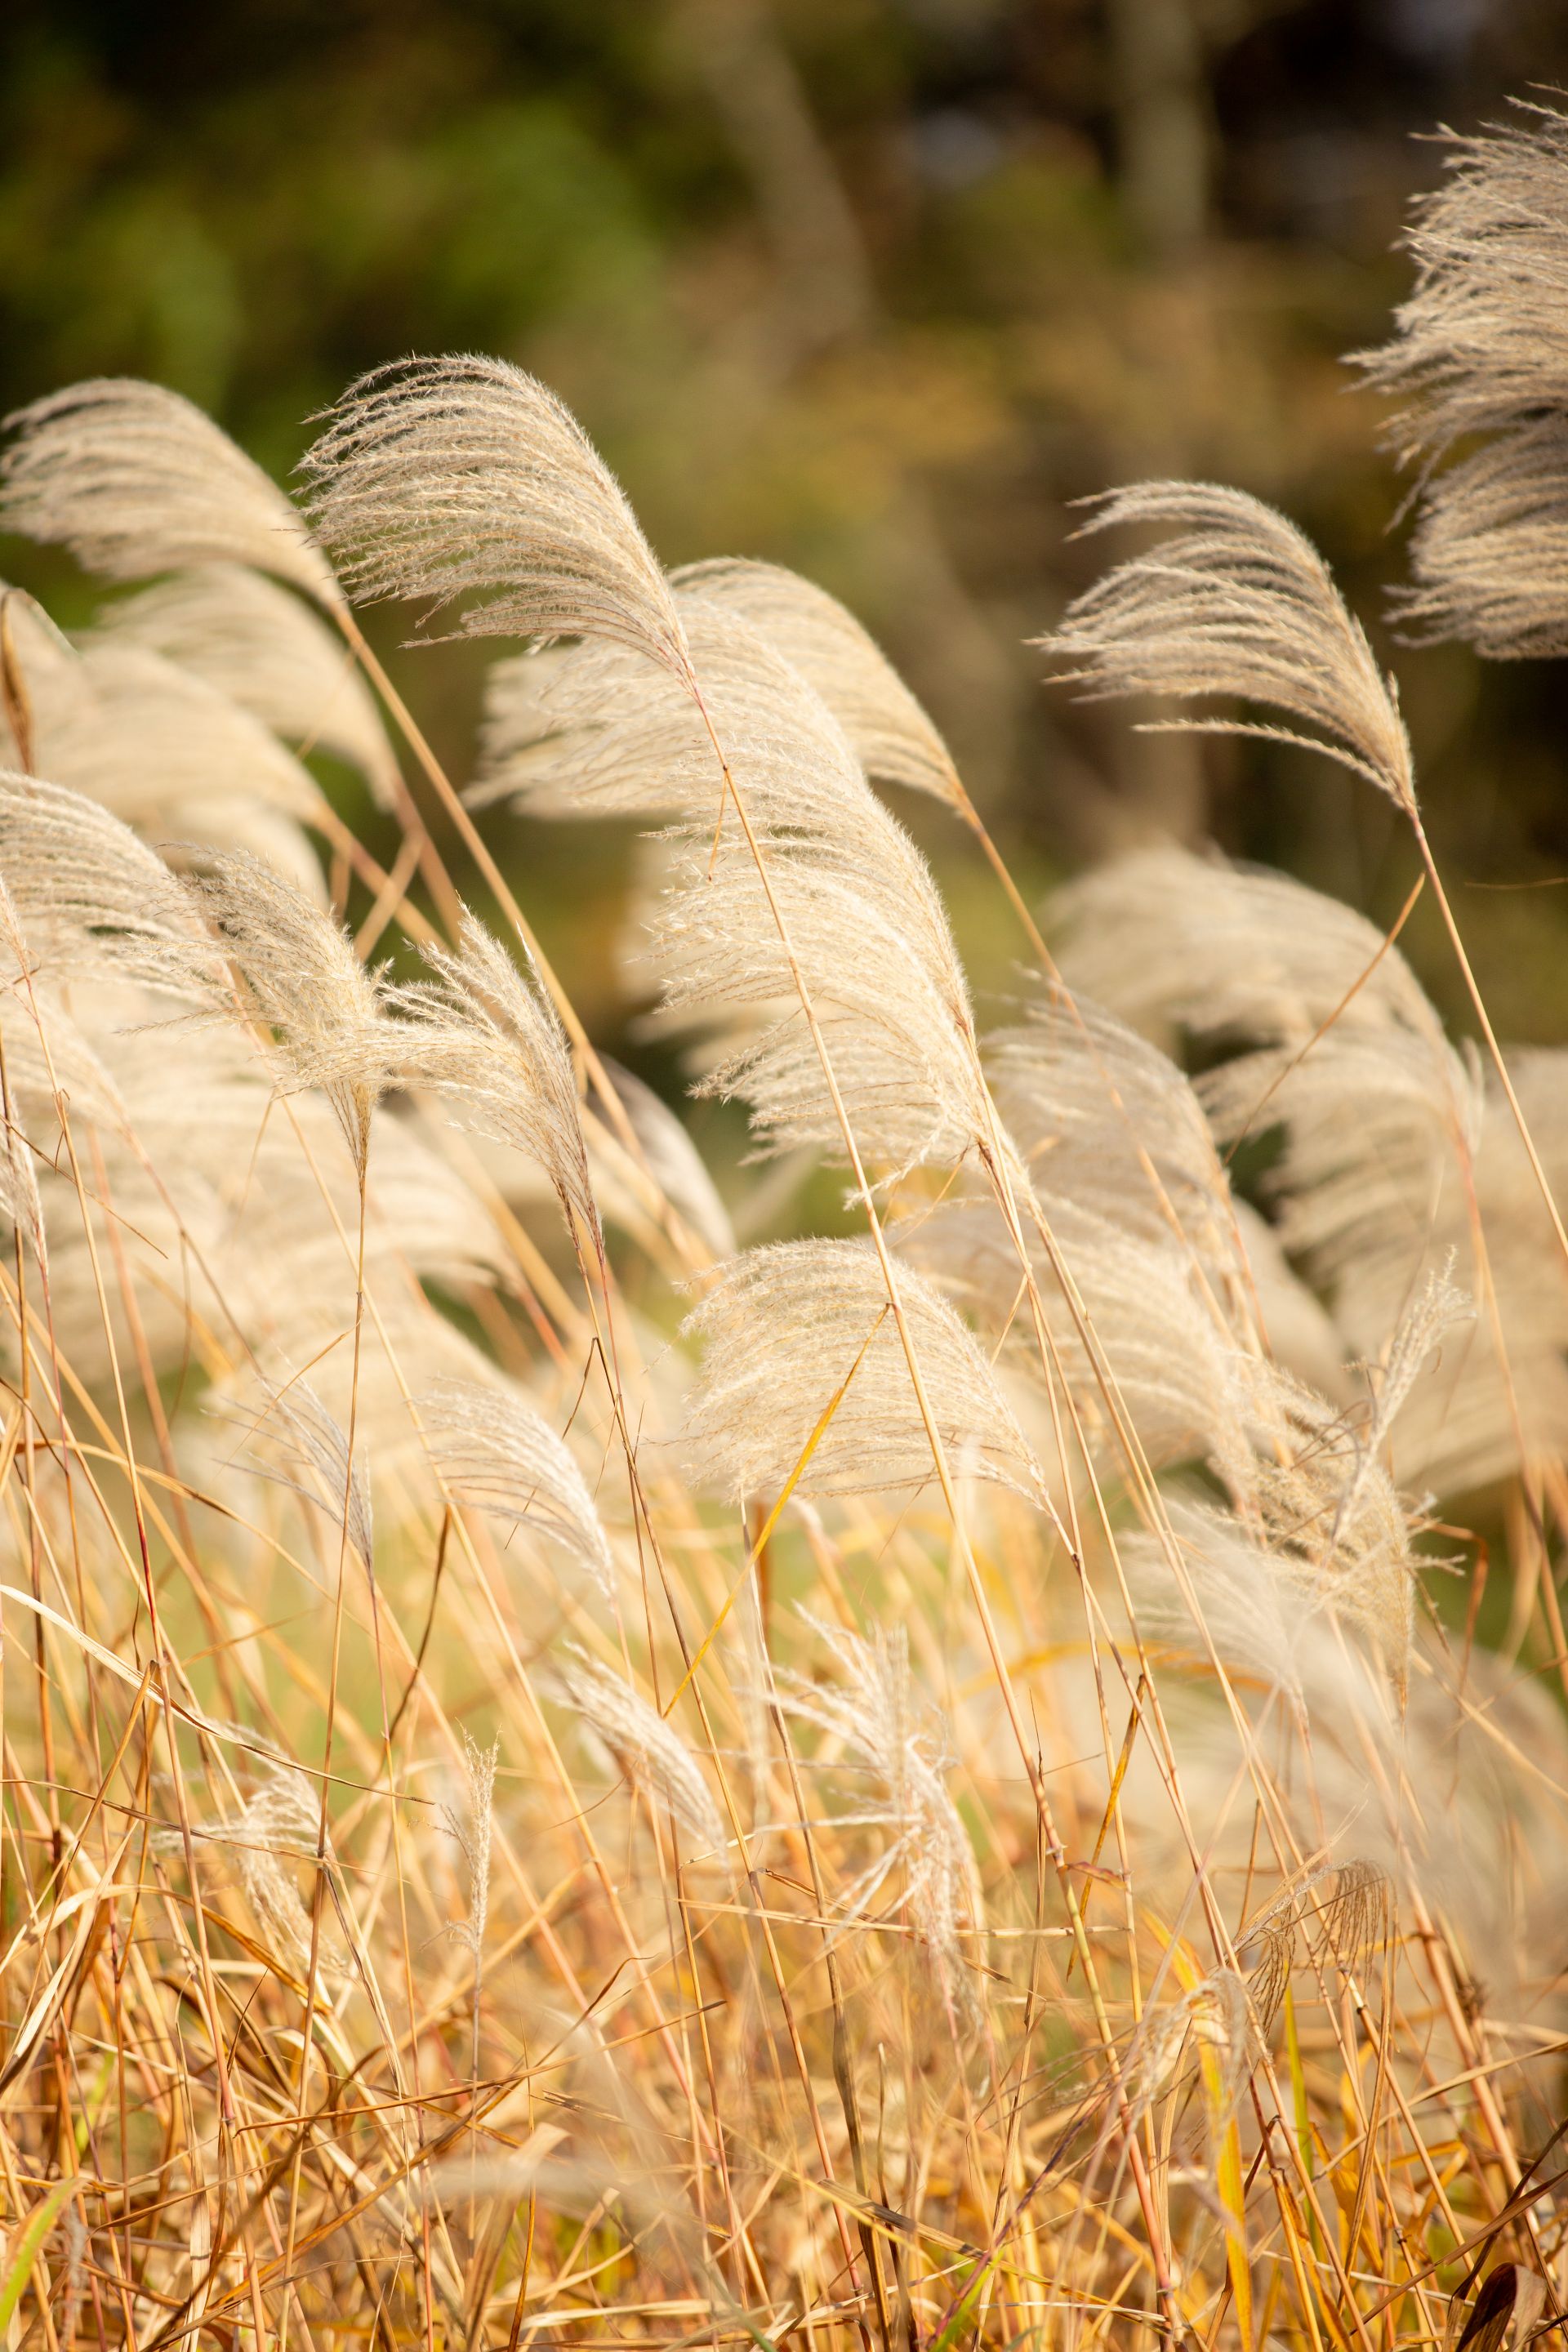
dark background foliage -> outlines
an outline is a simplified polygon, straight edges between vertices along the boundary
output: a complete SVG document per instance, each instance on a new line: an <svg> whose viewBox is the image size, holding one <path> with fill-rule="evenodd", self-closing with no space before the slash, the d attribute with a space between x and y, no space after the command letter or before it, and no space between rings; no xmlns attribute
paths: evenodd
<svg viewBox="0 0 1568 2352"><path fill-rule="evenodd" d="M1128 842L1171 834L1279 863L1389 918L1405 895L1413 863L1395 814L1352 780L1288 750L1134 734L1123 715L1046 692L1026 645L1106 557L1072 542L1074 499L1150 472L1221 477L1274 499L1319 539L1373 633L1400 561L1398 479L1378 449L1379 404L1354 388L1341 355L1383 336L1409 274L1394 247L1411 194L1437 175L1441 150L1415 134L1495 119L1510 93L1568 79L1568 14L1556 0L222 0L218 6L13 0L0 39L0 390L8 406L84 373L140 372L189 393L280 474L304 446L307 418L361 369L405 351L480 347L521 361L560 388L617 467L666 559L742 551L791 562L837 591L874 626L949 731L974 790L1030 887ZM1555 664L1485 668L1463 650L1395 652L1434 833L1505 1032L1560 1036L1568 906L1552 883L1568 866L1561 673ZM613 1034L622 1017L609 965L626 845L498 817L498 839L592 1017ZM405 656L403 680L459 774L467 772L482 661L470 646ZM1012 943L967 853L918 812L982 982L1004 981ZM5 569L78 619L89 594L66 564L9 542ZM1407 938L1445 1003L1455 999L1423 909Z"/></svg>

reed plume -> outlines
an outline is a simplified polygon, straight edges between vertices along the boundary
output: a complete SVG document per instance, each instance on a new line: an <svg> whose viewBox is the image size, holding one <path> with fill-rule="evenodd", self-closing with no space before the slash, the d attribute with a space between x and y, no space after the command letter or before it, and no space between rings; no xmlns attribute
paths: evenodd
<svg viewBox="0 0 1568 2352"><path fill-rule="evenodd" d="M774 1496L792 1484L805 1495L859 1493L924 1484L931 1475L931 1453L877 1258L866 1243L808 1241L754 1248L723 1268L683 1328L703 1343L702 1371L688 1404L682 1443L692 1477L738 1500ZM900 1289L943 1445L973 1474L1032 1495L1039 1491L1039 1472L1015 1416L972 1336L933 1286L906 1272Z"/></svg>
<svg viewBox="0 0 1568 2352"><path fill-rule="evenodd" d="M500 360L467 355L405 360L362 377L329 413L326 428L303 459L311 520L352 591L362 596L426 600L437 608L471 590L502 592L465 611L460 625L471 633L537 636L609 635L686 677L690 667L667 583L618 485L563 404L538 381Z"/></svg>
<svg viewBox="0 0 1568 2352"><path fill-rule="evenodd" d="M613 1601L616 1590L615 1560L587 1485L567 1444L532 1404L517 1391L448 1380L426 1394L422 1411L435 1460L447 1488L458 1502L537 1533L588 1573L604 1600Z"/></svg>
<svg viewBox="0 0 1568 2352"><path fill-rule="evenodd" d="M1492 659L1559 655L1568 644L1568 345L1563 326L1562 299L1568 288L1568 119L1552 104L1519 101L1514 119L1471 138L1449 138L1443 184L1416 205L1405 242L1416 263L1416 281L1386 345L1355 356L1364 378L1402 403L1387 432L1403 462L1415 466L1418 518L1409 551L1415 585L1395 596L1395 610L1418 638L1464 638ZM1472 445L1456 463L1446 462L1459 445Z"/></svg>
<svg viewBox="0 0 1568 2352"><path fill-rule="evenodd" d="M166 387L131 379L93 379L48 395L6 419L16 436L0 465L0 517L8 528L38 541L67 546L87 570L121 581L213 562L237 562L276 573L330 608L342 600L331 570L286 494L197 407Z"/></svg>
<svg viewBox="0 0 1568 2352"><path fill-rule="evenodd" d="M241 976L257 1012L273 1033L280 1065L292 1087L320 1086L337 1117L362 1179L367 1166L372 1117L380 1090L378 1063L384 1065L389 1046L381 1008L384 987L359 960L342 928L261 859L233 852L206 861L194 886L198 902L224 951Z"/></svg>
<svg viewBox="0 0 1568 2352"><path fill-rule="evenodd" d="M1095 499L1086 534L1125 526L1175 526L1152 552L1129 557L1072 603L1058 627L1035 642L1061 667L1053 673L1058 682L1082 684L1089 699L1146 694L1188 701L1218 698L1279 709L1295 726L1199 715L1155 722L1170 730L1247 734L1307 745L1361 774L1409 814L1416 809L1412 758L1392 678L1381 671L1360 625L1350 613L1316 549L1288 519L1249 494L1212 484L1149 481Z"/></svg>
<svg viewBox="0 0 1568 2352"><path fill-rule="evenodd" d="M405 1083L424 1086L461 1108L466 1123L534 1161L544 1171L569 1217L575 1215L596 1241L601 1232L589 1174L570 1052L558 1018L531 971L523 971L473 917L466 916L458 949L428 945L424 953L435 977L389 987L384 1001L397 1022L397 1071Z"/></svg>
<svg viewBox="0 0 1568 2352"><path fill-rule="evenodd" d="M304 604L265 574L237 562L213 562L176 573L131 596L100 606L90 642L147 652L192 674L301 752L321 749L357 769L383 809L395 803L398 762L374 702L342 640Z"/></svg>

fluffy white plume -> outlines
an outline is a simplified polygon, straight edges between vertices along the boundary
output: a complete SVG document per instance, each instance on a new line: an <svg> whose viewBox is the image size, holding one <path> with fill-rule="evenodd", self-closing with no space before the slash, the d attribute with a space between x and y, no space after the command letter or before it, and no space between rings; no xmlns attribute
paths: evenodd
<svg viewBox="0 0 1568 2352"><path fill-rule="evenodd" d="M808 580L775 564L736 559L714 559L682 567L670 576L678 592L693 592L711 605L738 616L799 672L834 714L868 779L924 792L953 806L963 797L951 754L931 720L868 633L840 602Z"/></svg>
<svg viewBox="0 0 1568 2352"><path fill-rule="evenodd" d="M347 1538L368 1574L374 1568L374 1523L369 1477L363 1446L356 1444L352 1460L345 1431L307 1381L296 1376L281 1385L263 1380L266 1403L255 1424L253 1436L267 1439L278 1456L275 1466L257 1465L268 1475L323 1512L335 1529L346 1527Z"/></svg>
<svg viewBox="0 0 1568 2352"><path fill-rule="evenodd" d="M0 866L30 948L55 979L84 968L130 976L148 985L205 1001L216 962L188 898L168 868L120 819L80 793L27 776L0 772Z"/></svg>
<svg viewBox="0 0 1568 2352"><path fill-rule="evenodd" d="M605 635L637 648L684 677L690 674L684 639L667 582L620 488L563 403L532 377L502 360L462 355L400 361L359 379L329 413L328 426L303 460L312 520L324 544L340 559L345 582L362 596L429 599L438 605L472 590L490 592L489 600L465 612L462 627L471 632L521 635Z"/></svg>
<svg viewBox="0 0 1568 2352"><path fill-rule="evenodd" d="M259 721L204 680L139 647L96 642L79 655L64 641L31 631L18 664L26 701L26 746L16 741L14 756L56 782L87 793L161 842L207 844L251 848L283 866L316 898L325 898L320 866L300 826L321 819L325 806L310 773Z"/></svg>
<svg viewBox="0 0 1568 2352"><path fill-rule="evenodd" d="M278 1054L291 1087L321 1084L336 1115L362 1175L366 1166L371 1122L387 1056L388 1031L380 1011L382 990L375 975L366 970L341 926L263 861L239 852L208 861L192 887L223 948L242 975L258 1014L275 1034Z"/></svg>
<svg viewBox="0 0 1568 2352"><path fill-rule="evenodd" d="M961 1156L987 1129L964 981L940 898L919 853L868 787L854 749L828 706L757 631L692 582L679 601L703 700L754 832L804 980L821 1021L856 1138L867 1157L890 1170ZM732 814L726 814L714 851L721 780L705 725L687 692L617 646L586 645L504 666L491 681L485 797L509 791L531 813L683 817L664 845L662 897L649 908L647 961L663 982L663 1018L720 1032L704 1089L749 1100L759 1132L773 1145L806 1144L841 1153L839 1128L763 881ZM854 983L847 987L846 946L853 942Z"/></svg>
<svg viewBox="0 0 1568 2352"><path fill-rule="evenodd" d="M1288 879L1163 850L1135 856L1071 887L1059 902L1068 922L1063 962L1071 978L1113 992L1131 1017L1162 1031L1180 1027L1213 1042L1254 1046L1206 1072L1198 1092L1222 1141L1280 1132L1283 1144L1261 1181L1281 1241L1329 1298L1347 1355L1380 1362L1429 1271L1452 1254L1461 1286L1484 1299L1486 1280L1475 1256L1473 1214L1480 1216L1513 1380L1499 1362L1489 1316L1455 1337L1411 1392L1394 1432L1394 1461L1406 1482L1438 1481L1450 1493L1505 1474L1525 1458L1553 1453L1568 1439L1568 1286L1555 1271L1548 1224L1510 1111L1497 1087L1451 1045L1403 957L1363 918ZM1552 1182L1568 1181L1560 1057L1521 1055L1517 1082ZM1323 1387L1311 1364L1290 1360Z"/></svg>
<svg viewBox="0 0 1568 2352"><path fill-rule="evenodd" d="M179 573L100 610L92 641L142 649L190 672L266 725L275 734L306 751L318 746L358 769L383 808L392 804L397 775L397 761L377 709L344 642L306 605L267 576L237 563L213 563Z"/></svg>
<svg viewBox="0 0 1568 2352"><path fill-rule="evenodd" d="M531 972L522 973L503 948L471 916L465 919L458 950L427 946L425 955L437 978L389 989L384 1001L400 1018L398 1072L405 1083L426 1087L462 1108L466 1122L542 1166L563 1204L597 1237L600 1226L589 1177L570 1052L560 1022Z"/></svg>
<svg viewBox="0 0 1568 2352"><path fill-rule="evenodd" d="M1139 851L1085 876L1055 895L1048 913L1053 930L1062 934L1060 961L1071 983L1147 1033L1164 1038L1176 1027L1213 1039L1228 1034L1302 1047L1326 1022L1346 1031L1395 1025L1429 1037L1439 1034L1436 1018L1402 954L1365 917L1285 876L1170 847Z"/></svg>
<svg viewBox="0 0 1568 2352"><path fill-rule="evenodd" d="M1151 1460L1223 1459L1237 1444L1240 1403L1234 1359L1259 1346L1257 1304L1229 1192L1203 1111L1186 1079L1163 1054L1087 999L1068 1000L1043 989L1025 1003L1023 1021L984 1041L994 1094L1048 1230L1051 1246L1028 1225L1034 1274L1054 1355L1071 1388L1084 1430L1116 1467L1128 1468L1118 1417L1123 1409ZM932 1214L912 1213L900 1235L901 1248L944 1280L1010 1357L1040 1379L1037 1336L1022 1289L1016 1250L988 1188L975 1179L954 1185ZM1092 1334L1086 1339L1079 1314L1056 1269L1060 1258Z"/></svg>
<svg viewBox="0 0 1568 2352"><path fill-rule="evenodd" d="M702 1372L688 1404L683 1443L696 1479L737 1499L774 1496L797 1471L803 1495L862 1493L921 1484L934 1475L931 1447L876 1255L869 1243L855 1240L780 1243L750 1251L725 1266L684 1328L703 1343ZM899 1277L905 1319L936 1427L950 1458L968 1471L1034 1496L1040 1491L1039 1472L1019 1426L974 1339L934 1286L906 1267Z"/></svg>
<svg viewBox="0 0 1568 2352"><path fill-rule="evenodd" d="M704 1078L703 1091L745 1098L759 1133L773 1149L810 1143L837 1157L844 1151L837 1116L796 992L797 971L818 1014L849 1121L864 1156L889 1171L956 1160L988 1134L988 1108L976 1057L965 982L940 897L920 854L866 784L841 730L801 678L737 621L721 625L732 656L725 666L701 667L703 688L766 868L772 906L750 845L729 816L715 848L711 814L672 834L668 886L649 918L648 960L663 982L663 1012L689 1024L727 1025L737 1012L768 1018ZM795 966L778 933L774 906L787 929Z"/></svg>
<svg viewBox="0 0 1568 2352"><path fill-rule="evenodd" d="M1417 264L1416 284L1389 343L1357 359L1368 380L1405 403L1389 433L1405 462L1420 461L1419 520L1410 549L1415 587L1396 600L1402 614L1422 636L1466 638L1492 658L1556 656L1568 647L1568 336L1563 312L1568 291L1568 118L1550 105L1521 103L1516 121L1450 143L1444 182L1417 205L1407 242ZM1488 436L1450 467L1441 464L1458 442Z"/></svg>
<svg viewBox="0 0 1568 2352"><path fill-rule="evenodd" d="M955 1763L944 1721L913 1682L906 1630L876 1631L869 1640L813 1618L807 1621L837 1667L841 1680L831 1685L786 1671L774 1675L780 1705L787 1713L817 1727L834 1746L834 1763L855 1768L855 1785L848 1810L834 1817L839 1827L869 1826L881 1833L880 1851L838 1898L842 1915L852 1920L866 1913L895 1869L904 1874L903 1897L922 1951L938 1971L943 2002L956 2021L973 2021L981 2011L975 1988L985 1923L984 1904L973 1844L946 1784ZM868 1790L862 1776L868 1772L878 1785Z"/></svg>
<svg viewBox="0 0 1568 2352"><path fill-rule="evenodd" d="M286 494L198 408L165 387L132 379L93 379L48 395L8 419L16 435L0 467L0 518L7 527L35 540L66 545L87 569L116 579L136 579L195 564L233 561L277 573L329 607L342 601L331 570Z"/></svg>
<svg viewBox="0 0 1568 2352"><path fill-rule="evenodd" d="M1161 723L1178 730L1249 734L1307 744L1361 774L1410 813L1416 806L1410 751L1391 678L1384 674L1316 550L1300 530L1274 509L1247 493L1211 484L1151 481L1096 499L1089 533L1125 524L1178 526L1153 552L1127 559L1071 604L1059 627L1037 641L1062 667L1060 682L1084 682L1091 698L1142 694L1188 700L1217 697L1277 709L1296 723L1293 728L1215 718L1181 718Z"/></svg>
<svg viewBox="0 0 1568 2352"><path fill-rule="evenodd" d="M589 1574L607 1600L615 1593L614 1559L583 1474L565 1443L537 1409L515 1388L447 1381L427 1393L421 1407L435 1462L456 1500L543 1536Z"/></svg>
<svg viewBox="0 0 1568 2352"><path fill-rule="evenodd" d="M715 1855L724 1847L726 1832L699 1762L679 1733L628 1681L604 1664L579 1654L559 1675L564 1694L586 1727L610 1752L629 1781L648 1790L703 1853Z"/></svg>

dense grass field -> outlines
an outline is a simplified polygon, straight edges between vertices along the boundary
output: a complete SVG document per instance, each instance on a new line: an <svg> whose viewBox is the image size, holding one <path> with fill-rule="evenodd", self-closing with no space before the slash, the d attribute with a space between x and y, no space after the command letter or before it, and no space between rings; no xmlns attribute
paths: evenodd
<svg viewBox="0 0 1568 2352"><path fill-rule="evenodd" d="M1558 1591L1568 1507L1568 1048L1500 1045L1428 838L1395 686L1307 539L1252 497L1207 483L1136 484L1089 510L1106 568L1040 648L1059 689L1128 699L1129 723L1284 734L1385 796L1408 836L1409 898L1392 931L1284 877L1152 844L1032 905L1012 880L932 723L847 611L789 572L738 560L663 570L616 483L552 394L500 360L410 359L354 384L322 421L295 499L175 394L132 380L77 384L12 419L0 519L105 583L97 620L71 639L18 591L0 603L0 1162L4 1504L0 2314L11 2345L859 2347L1511 2347L1561 2325L1567 2291L1563 1974L1568 1916L1568 1658ZM1568 126L1535 109L1466 144L1414 227L1417 290L1368 373L1395 394L1417 507L1403 625L1510 659L1568 648ZM642 835L621 986L703 1098L750 1124L751 1157L709 1168L674 1109L597 1050L536 940L528 879L497 857L497 809ZM471 773L448 777L360 630L357 604L397 599L411 634L498 639ZM935 879L897 814L915 793L991 859L1012 997L982 1029ZM1446 928L1469 1022L1448 1035L1397 938L1421 899Z"/></svg>

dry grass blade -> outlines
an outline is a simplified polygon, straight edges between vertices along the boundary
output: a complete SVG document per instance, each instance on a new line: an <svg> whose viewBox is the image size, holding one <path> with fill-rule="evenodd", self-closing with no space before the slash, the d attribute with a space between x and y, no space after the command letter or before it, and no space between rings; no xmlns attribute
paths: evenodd
<svg viewBox="0 0 1568 2352"><path fill-rule="evenodd" d="M439 606L472 590L489 592L489 600L465 612L462 626L470 632L516 635L606 635L636 647L684 677L690 675L684 640L667 583L616 482L562 403L534 378L500 359L458 356L402 361L360 379L330 413L327 427L303 460L313 524L358 595L429 600Z"/></svg>
<svg viewBox="0 0 1568 2352"><path fill-rule="evenodd" d="M86 568L115 579L135 579L194 564L232 562L270 571L330 607L342 601L332 573L287 496L201 411L173 390L134 379L93 379L47 396L6 420L16 435L0 467L0 517L8 528L38 541L66 545Z"/></svg>
<svg viewBox="0 0 1568 2352"><path fill-rule="evenodd" d="M1189 700L1220 698L1279 709L1296 723L1294 729L1211 717L1160 722L1184 730L1247 733L1307 744L1361 774L1411 814L1416 806L1411 753L1394 690L1315 548L1287 518L1249 494L1208 483L1150 482L1113 491L1094 501L1089 533L1127 526L1175 526L1176 534L1149 553L1129 558L1073 602L1058 627L1036 642L1057 662L1058 682L1085 684L1090 698L1144 694Z"/></svg>

